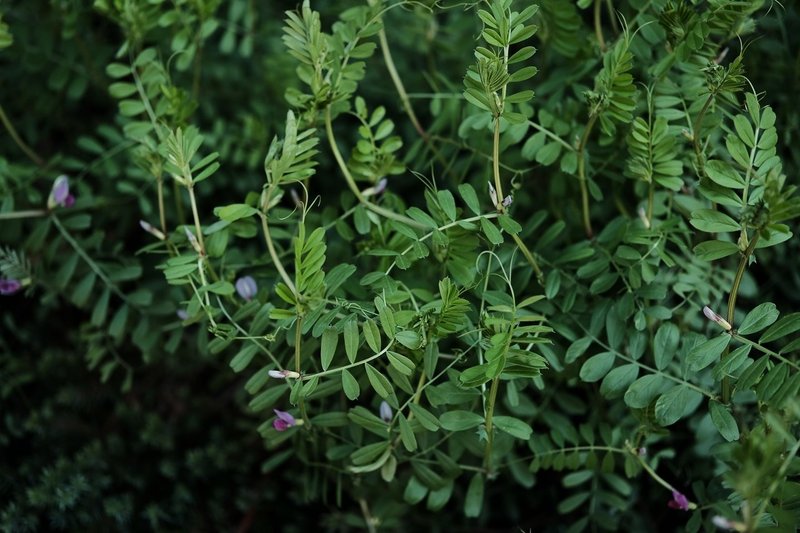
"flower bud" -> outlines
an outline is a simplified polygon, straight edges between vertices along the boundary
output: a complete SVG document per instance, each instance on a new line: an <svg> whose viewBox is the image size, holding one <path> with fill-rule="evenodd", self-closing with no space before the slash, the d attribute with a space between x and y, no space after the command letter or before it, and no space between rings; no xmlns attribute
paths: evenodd
<svg viewBox="0 0 800 533"><path fill-rule="evenodd" d="M282 379L291 378L296 379L300 378L300 374L297 372L289 370L271 370L267 372L269 376L276 379Z"/></svg>
<svg viewBox="0 0 800 533"><path fill-rule="evenodd" d="M252 300L257 293L258 289L255 280L250 276L245 276L238 279L235 284L236 290L240 297L248 301Z"/></svg>
<svg viewBox="0 0 800 533"><path fill-rule="evenodd" d="M141 228L157 238L162 241L166 239L166 237L162 231L143 220L140 220L139 223Z"/></svg>
<svg viewBox="0 0 800 533"><path fill-rule="evenodd" d="M715 322L728 332L732 329L732 325L728 322L721 316L716 313L707 306L704 306L703 311L704 315L710 320Z"/></svg>
<svg viewBox="0 0 800 533"><path fill-rule="evenodd" d="M384 422L388 423L392 420L393 414L391 406L385 401L382 401L380 405L379 410L380 417Z"/></svg>

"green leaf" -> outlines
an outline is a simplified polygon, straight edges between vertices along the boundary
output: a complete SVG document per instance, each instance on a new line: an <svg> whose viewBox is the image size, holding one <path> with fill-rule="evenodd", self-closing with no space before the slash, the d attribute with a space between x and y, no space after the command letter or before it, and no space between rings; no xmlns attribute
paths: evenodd
<svg viewBox="0 0 800 533"><path fill-rule="evenodd" d="M624 398L625 404L634 409L645 409L657 396L663 392L670 382L658 374L648 374L633 382L625 393Z"/></svg>
<svg viewBox="0 0 800 533"><path fill-rule="evenodd" d="M705 368L718 359L723 351L728 345L731 339L730 334L724 333L714 338L706 341L694 347L687 355L686 361L690 370L696 372Z"/></svg>
<svg viewBox="0 0 800 533"><path fill-rule="evenodd" d="M439 419L443 429L450 431L462 431L476 427L484 422L484 417L470 411L458 410L454 410L442 414Z"/></svg>
<svg viewBox="0 0 800 533"><path fill-rule="evenodd" d="M740 189L745 188L745 182L742 176L728 163L718 160L712 160L707 162L704 168L706 173L711 180L721 186L729 188Z"/></svg>
<svg viewBox="0 0 800 533"><path fill-rule="evenodd" d="M344 392L348 399L352 401L357 399L360 393L360 387L357 381L347 369L342 369L341 376L342 384Z"/></svg>
<svg viewBox="0 0 800 533"><path fill-rule="evenodd" d="M407 357L398 353L391 351L387 351L387 357L390 364L400 373L405 376L412 376L415 367L415 363Z"/></svg>
<svg viewBox="0 0 800 533"><path fill-rule="evenodd" d="M360 339L359 340L358 322L356 316L352 315L345 323L343 331L344 332L345 350L350 363L354 362L356 358Z"/></svg>
<svg viewBox="0 0 800 533"><path fill-rule="evenodd" d="M448 220L451 222L455 221L457 216L455 201L452 193L448 190L439 190L437 193L437 198L440 206L444 212Z"/></svg>
<svg viewBox="0 0 800 533"><path fill-rule="evenodd" d="M414 452L417 448L417 443L416 438L407 419L402 413L398 413L398 424L400 432L401 440L404 446L408 452Z"/></svg>
<svg viewBox="0 0 800 533"><path fill-rule="evenodd" d="M677 385L669 391L661 396L657 401L655 407L655 417L657 422L663 426L669 426L694 410L702 399L702 395L698 392L685 385Z"/></svg>
<svg viewBox="0 0 800 533"><path fill-rule="evenodd" d="M694 252L698 259L706 261L711 261L729 256L738 253L739 249L737 245L731 242L712 240L701 243L694 247Z"/></svg>
<svg viewBox="0 0 800 533"><path fill-rule="evenodd" d="M371 385L375 391L380 397L385 399L393 394L393 387L387 378L380 372L371 365L367 363L365 366L368 378Z"/></svg>
<svg viewBox="0 0 800 533"><path fill-rule="evenodd" d="M420 336L417 332L409 330L405 330L403 331L397 332L395 339L397 342L410 349L415 350L421 346L422 340Z"/></svg>
<svg viewBox="0 0 800 533"><path fill-rule="evenodd" d="M254 344L248 344L239 351L235 357L231 360L230 365L234 372L238 373L247 368L258 350L258 346Z"/></svg>
<svg viewBox="0 0 800 533"><path fill-rule="evenodd" d="M380 333L376 324L371 318L365 321L363 326L363 330L366 341L370 348L376 353L380 352L381 348L381 338Z"/></svg>
<svg viewBox="0 0 800 533"><path fill-rule="evenodd" d="M476 193L473 187L467 183L463 183L458 186L459 193L467 206L475 215L480 215L480 204Z"/></svg>
<svg viewBox="0 0 800 533"><path fill-rule="evenodd" d="M606 375L601 384L600 391L603 396L608 397L613 397L622 393L638 376L639 369L638 365L632 363L623 365L613 369Z"/></svg>
<svg viewBox="0 0 800 533"><path fill-rule="evenodd" d="M711 233L739 231L741 227L739 223L729 216L721 212L709 209L702 209L693 212L690 223L699 230Z"/></svg>
<svg viewBox="0 0 800 533"><path fill-rule="evenodd" d="M614 365L615 355L610 352L604 352L593 356L585 361L580 370L580 377L583 381L591 383L598 381L606 375Z"/></svg>
<svg viewBox="0 0 800 533"><path fill-rule="evenodd" d="M498 228L489 220L485 218L481 218L480 221L483 232L487 238L492 244L497 245L501 244L504 240L502 234Z"/></svg>
<svg viewBox="0 0 800 533"><path fill-rule="evenodd" d="M521 420L510 416L494 416L493 423L498 429L516 438L526 441L530 439L533 432L533 430L528 424Z"/></svg>
<svg viewBox="0 0 800 533"><path fill-rule="evenodd" d="M434 432L438 430L440 424L438 419L431 413L429 411L418 404L412 403L409 406L411 411L417 419L420 425L426 430Z"/></svg>
<svg viewBox="0 0 800 533"><path fill-rule="evenodd" d="M738 329L738 333L744 335L748 335L752 333L756 333L775 323L779 316L779 312L775 304L767 302L759 305L747 314L742 323Z"/></svg>
<svg viewBox="0 0 800 533"><path fill-rule="evenodd" d="M717 429L725 440L732 442L738 440L740 435L737 423L727 407L720 403L714 400L709 400L709 410L712 421Z"/></svg>
<svg viewBox="0 0 800 533"><path fill-rule="evenodd" d="M587 336L579 339L573 342L566 351L565 361L568 365L573 362L583 355L592 343L592 338Z"/></svg>
<svg viewBox="0 0 800 533"><path fill-rule="evenodd" d="M680 336L680 330L674 323L664 323L659 327L654 338L654 343L653 347L655 363L658 370L664 370L672 360L679 344Z"/></svg>
<svg viewBox="0 0 800 533"><path fill-rule="evenodd" d="M759 341L761 343L770 342L782 338L799 330L800 330L800 313L792 313L792 314L784 316L768 329L761 337Z"/></svg>
<svg viewBox="0 0 800 533"><path fill-rule="evenodd" d="M473 518L480 516L484 497L484 481L482 473L476 473L472 478L468 487L464 505L464 513L466 517Z"/></svg>
<svg viewBox="0 0 800 533"><path fill-rule="evenodd" d="M328 326L323 333L321 339L321 346L320 350L321 354L321 363L323 370L327 370L334 356L338 343L339 338L338 334L334 328Z"/></svg>

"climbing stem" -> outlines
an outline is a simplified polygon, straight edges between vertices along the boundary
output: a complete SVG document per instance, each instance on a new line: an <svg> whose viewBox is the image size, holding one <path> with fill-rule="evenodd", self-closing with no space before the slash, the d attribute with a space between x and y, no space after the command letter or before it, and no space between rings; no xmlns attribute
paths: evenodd
<svg viewBox="0 0 800 533"><path fill-rule="evenodd" d="M325 121L326 131L330 147L336 161L345 179L348 186L360 203L373 212L386 218L398 221L417 228L422 229L426 228L422 224L410 218L379 206L369 201L361 192L348 168L338 147L333 133L331 113L330 107L327 107L325 115Z"/></svg>
<svg viewBox="0 0 800 533"><path fill-rule="evenodd" d="M499 157L500 133L500 117L496 115L495 119L493 143L493 167L494 185L497 197L497 202L495 206L497 211L501 213L505 211L505 207L503 205L504 196L500 174Z"/></svg>
<svg viewBox="0 0 800 533"><path fill-rule="evenodd" d="M493 444L493 416L499 385L499 376L493 379L489 394L489 398L486 408L485 423L485 427L487 435L487 441L484 458L484 469L487 475L491 475L492 470L491 463L491 459Z"/></svg>
<svg viewBox="0 0 800 533"><path fill-rule="evenodd" d="M727 322L734 325L735 317L735 309L738 293L743 277L745 271L751 256L759 240L759 233L756 232L746 249L741 255L739 264L729 296L727 310ZM731 388L730 378L727 376L723 378L722 387L722 398L724 404L730 402ZM727 356L727 350L722 357ZM742 233L746 235L745 229Z"/></svg>
<svg viewBox="0 0 800 533"><path fill-rule="evenodd" d="M591 238L594 234L591 222L589 210L589 199L586 175L585 174L585 151L589 136L597 119L597 114L592 113L585 129L578 148L578 175L581 191L582 207L582 211L584 227L587 237Z"/></svg>

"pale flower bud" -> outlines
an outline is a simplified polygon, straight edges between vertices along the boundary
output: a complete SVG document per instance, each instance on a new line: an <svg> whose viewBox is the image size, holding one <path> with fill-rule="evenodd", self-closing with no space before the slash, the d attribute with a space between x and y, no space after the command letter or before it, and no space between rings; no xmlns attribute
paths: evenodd
<svg viewBox="0 0 800 533"><path fill-rule="evenodd" d="M289 370L270 370L268 373L269 376L276 379L282 379L291 378L296 379L300 378L300 374L297 372Z"/></svg>
<svg viewBox="0 0 800 533"><path fill-rule="evenodd" d="M721 316L716 313L707 306L704 306L703 311L704 315L710 320L715 322L728 332L732 329L732 325L728 322Z"/></svg>

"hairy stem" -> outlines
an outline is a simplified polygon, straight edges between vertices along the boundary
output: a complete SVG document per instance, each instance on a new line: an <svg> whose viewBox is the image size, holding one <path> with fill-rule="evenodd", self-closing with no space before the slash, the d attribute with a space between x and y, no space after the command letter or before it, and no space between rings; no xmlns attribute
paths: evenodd
<svg viewBox="0 0 800 533"><path fill-rule="evenodd" d="M200 223L200 219L194 192L194 186L190 179L187 181L191 184L187 188L189 193L190 201L195 228L197 235L198 242L200 246L202 255L205 257L206 254L202 229Z"/></svg>

